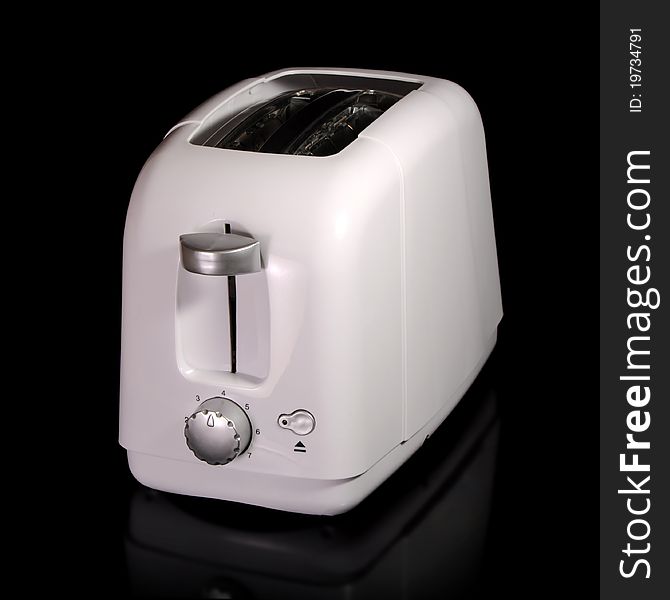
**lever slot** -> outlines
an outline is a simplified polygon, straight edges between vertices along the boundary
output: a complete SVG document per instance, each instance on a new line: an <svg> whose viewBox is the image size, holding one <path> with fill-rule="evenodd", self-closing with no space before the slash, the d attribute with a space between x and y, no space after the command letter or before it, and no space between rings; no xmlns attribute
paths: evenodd
<svg viewBox="0 0 670 600"><path fill-rule="evenodd" d="M228 290L229 333L230 341L231 373L237 373L237 294L236 277L232 275L227 276ZM231 234L231 227L229 222L224 224L224 234Z"/></svg>
<svg viewBox="0 0 670 600"><path fill-rule="evenodd" d="M225 276L227 280L231 374L237 372L237 289L236 276L261 271L260 243L252 238L232 233L230 223L225 223L223 233L195 233L180 235L181 261L184 269L192 273L211 276Z"/></svg>

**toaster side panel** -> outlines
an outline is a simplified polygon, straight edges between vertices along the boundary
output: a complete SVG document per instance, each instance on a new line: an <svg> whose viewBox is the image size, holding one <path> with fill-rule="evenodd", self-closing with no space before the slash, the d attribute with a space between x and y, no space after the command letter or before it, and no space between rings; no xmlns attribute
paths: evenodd
<svg viewBox="0 0 670 600"><path fill-rule="evenodd" d="M407 399L405 417L405 440L413 435L447 404L455 405L461 397L453 393L477 370L490 350L490 343L502 314L501 301L482 125L476 106L466 92L454 84L432 79L423 89L413 92L389 111L386 118L372 124L363 135L383 142L394 152L402 169L404 188L406 340Z"/></svg>

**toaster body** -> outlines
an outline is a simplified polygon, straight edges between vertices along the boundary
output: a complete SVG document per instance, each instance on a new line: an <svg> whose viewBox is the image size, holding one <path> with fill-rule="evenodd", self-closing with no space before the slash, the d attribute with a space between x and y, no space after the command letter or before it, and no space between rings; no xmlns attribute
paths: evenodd
<svg viewBox="0 0 670 600"><path fill-rule="evenodd" d="M241 82L206 102L174 126L144 166L131 197L124 236L120 422L120 443L127 451L131 472L142 483L157 490L221 499L310 514L338 514L355 506L401 465L442 422L473 381L494 346L502 311L483 127L475 103L461 87L443 80L396 73L338 69L289 69ZM244 257L257 253L255 269Z"/></svg>

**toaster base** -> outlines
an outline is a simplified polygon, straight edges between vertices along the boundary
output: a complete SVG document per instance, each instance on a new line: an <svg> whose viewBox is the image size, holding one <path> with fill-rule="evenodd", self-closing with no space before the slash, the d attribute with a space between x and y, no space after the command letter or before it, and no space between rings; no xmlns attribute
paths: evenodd
<svg viewBox="0 0 670 600"><path fill-rule="evenodd" d="M231 469L226 472L226 484L222 487L221 478L212 477L212 468L221 469L201 462L189 462L171 459L128 450L128 460L131 472L140 483L153 489L178 494L226 500L297 513L320 515L334 515L344 513L358 504L373 491L409 458L441 424L470 386L486 361L496 342L497 331L489 341L480 361L441 409L415 435L394 448L368 470L357 476L344 479L330 480L290 477Z"/></svg>

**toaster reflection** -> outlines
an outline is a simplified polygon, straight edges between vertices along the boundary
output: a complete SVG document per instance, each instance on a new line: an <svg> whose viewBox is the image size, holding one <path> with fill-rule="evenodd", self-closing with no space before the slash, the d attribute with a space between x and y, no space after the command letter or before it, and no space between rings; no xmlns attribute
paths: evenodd
<svg viewBox="0 0 670 600"><path fill-rule="evenodd" d="M336 517L316 517L275 511L220 501L171 495L140 488L132 498L126 542L126 551L131 592L136 596L226 598L243 600L272 598L313 599L383 597L387 599L460 597L473 591L482 566L495 470L499 428L496 393L482 381L476 383L444 425L397 473L354 510Z"/></svg>

